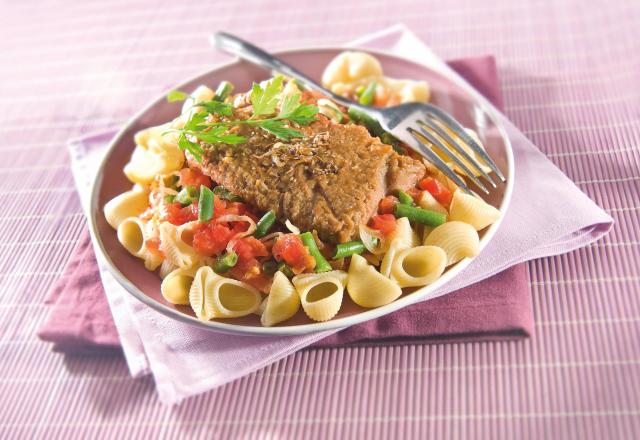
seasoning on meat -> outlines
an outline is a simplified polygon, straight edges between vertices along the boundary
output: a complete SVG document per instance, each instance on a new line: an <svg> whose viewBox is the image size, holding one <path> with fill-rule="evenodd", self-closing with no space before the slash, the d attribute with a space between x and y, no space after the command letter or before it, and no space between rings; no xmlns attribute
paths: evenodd
<svg viewBox="0 0 640 440"><path fill-rule="evenodd" d="M289 220L303 230L317 230L320 239L334 243L347 241L357 237L359 224L366 223L376 211L378 203L389 191L412 188L425 172L424 165L415 159L397 154L390 146L371 136L363 126L325 123L320 121L302 129L306 137L287 142L279 141L272 135L248 126L240 127L240 133L248 139L243 145L233 146L217 144L205 146L206 156L201 164L189 157L190 166L198 169L242 198L248 203L263 211L274 210L280 221Z"/></svg>

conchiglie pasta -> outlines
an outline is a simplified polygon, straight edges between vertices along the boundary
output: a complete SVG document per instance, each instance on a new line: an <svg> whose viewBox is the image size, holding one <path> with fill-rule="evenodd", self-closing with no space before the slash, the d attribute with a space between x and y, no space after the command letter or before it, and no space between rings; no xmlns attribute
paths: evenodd
<svg viewBox="0 0 640 440"><path fill-rule="evenodd" d="M443 224L435 228L429 235L425 241L425 246L435 246L439 247L445 251L447 257L447 261L446 265L448 266L468 257L473 257L479 253L479 237L477 232L474 227L467 223L456 221L452 221Z"/></svg>
<svg viewBox="0 0 640 440"><path fill-rule="evenodd" d="M450 216L451 220L461 221L470 224L478 231L483 229L498 220L501 216L501 212L478 197L465 193L458 189L453 196L450 207Z"/></svg>
<svg viewBox="0 0 640 440"><path fill-rule="evenodd" d="M261 305L262 297L259 291L251 286L243 282L234 279L222 277L214 283L212 289L206 291L207 303L211 305L212 318L234 318L248 315L256 312Z"/></svg>
<svg viewBox="0 0 640 440"><path fill-rule="evenodd" d="M417 234L411 227L409 220L405 217L397 219L395 229L388 239L389 241L389 246L381 262L380 271L383 275L389 277L391 273L391 266L396 255L400 250L411 247L416 246L419 242Z"/></svg>
<svg viewBox="0 0 640 440"><path fill-rule="evenodd" d="M171 128L169 124L148 128L137 133L135 137L136 143L136 147L129 162L125 165L124 172L128 179L133 182L143 185L147 185L151 183L157 175L167 174L181 169L184 163L184 154L180 149L177 142L177 135L174 133L166 133Z"/></svg>
<svg viewBox="0 0 640 440"><path fill-rule="evenodd" d="M288 319L295 315L300 307L300 298L296 290L293 285L285 275L280 271L275 273L272 285L269 294L266 299L266 303L261 316L261 322L263 326L272 326Z"/></svg>
<svg viewBox="0 0 640 440"><path fill-rule="evenodd" d="M137 217L129 217L121 222L117 229L117 236L118 240L127 251L134 256L144 260L145 267L149 270L155 270L162 262L162 257L156 253L152 252L146 247L145 243L148 237L148 225Z"/></svg>
<svg viewBox="0 0 640 440"><path fill-rule="evenodd" d="M134 189L123 193L115 197L105 204L103 211L106 219L110 226L117 229L121 222L130 217L136 217L147 209L149 205L149 192L138 187L134 187Z"/></svg>
<svg viewBox="0 0 640 440"><path fill-rule="evenodd" d="M213 318L215 314L212 297L214 284L222 278L222 277L214 272L211 267L205 266L201 266L196 272L190 287L188 295L189 302L197 318L201 320L207 321Z"/></svg>
<svg viewBox="0 0 640 440"><path fill-rule="evenodd" d="M159 276L163 279L167 277L170 273L179 268L175 265L169 261L165 259L162 263L159 268Z"/></svg>
<svg viewBox="0 0 640 440"><path fill-rule="evenodd" d="M347 279L347 291L352 300L357 304L363 307L377 307L391 303L399 297L402 293L400 286L392 280L386 277L376 270L373 266L369 265L364 257L356 254L352 256Z"/></svg>
<svg viewBox="0 0 640 440"><path fill-rule="evenodd" d="M335 270L318 274L305 274L294 277L292 281L300 297L302 307L309 318L315 321L326 321L334 317L341 307L345 285L347 280L347 274L343 271Z"/></svg>
<svg viewBox="0 0 640 440"><path fill-rule="evenodd" d="M161 246L167 260L176 266L182 268L188 268L198 264L200 257L190 244L185 238L190 234L191 225L187 224L179 226L176 226L168 222L162 222L159 227Z"/></svg>
<svg viewBox="0 0 640 440"><path fill-rule="evenodd" d="M335 93L342 93L347 88L351 88L359 83L366 82L382 78L382 68L379 61L374 57L364 52L350 51L346 51L341 53L330 62L325 69L322 76L322 84Z"/></svg>
<svg viewBox="0 0 640 440"><path fill-rule="evenodd" d="M161 286L161 292L164 298L169 302L173 304L186 305L190 304L189 294L198 268L196 266L192 268L179 268L172 271L163 279Z"/></svg>
<svg viewBox="0 0 640 440"><path fill-rule="evenodd" d="M391 276L396 281L398 286L402 288L409 287L421 287L435 282L442 274L446 266L447 260L447 256L444 250L435 246L420 246L412 248L404 249L399 252L393 262L391 270Z"/></svg>

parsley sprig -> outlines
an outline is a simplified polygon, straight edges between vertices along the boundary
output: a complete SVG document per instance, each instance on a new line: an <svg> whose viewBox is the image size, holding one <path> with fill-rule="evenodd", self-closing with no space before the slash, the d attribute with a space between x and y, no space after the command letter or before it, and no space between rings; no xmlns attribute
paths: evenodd
<svg viewBox="0 0 640 440"><path fill-rule="evenodd" d="M314 121L318 112L318 107L314 105L306 105L301 103L301 93L282 95L283 76L277 76L260 84L254 83L250 93L250 99L253 109L253 114L248 120L233 120L233 106L228 103L220 102L215 100L195 103L193 107L199 107L205 111L193 111L181 129L170 131L179 133L178 145L182 149L188 151L194 158L200 162L204 153L200 141L209 144L221 143L233 145L241 144L246 141L246 137L231 132L230 128L241 125L251 125L256 126L282 140L289 141L295 138L303 137L302 133L291 127L289 123L294 123L304 126ZM168 94L168 101L173 102L188 99L189 95L179 91L173 91ZM209 115L219 115L219 120L213 122L209 121Z"/></svg>

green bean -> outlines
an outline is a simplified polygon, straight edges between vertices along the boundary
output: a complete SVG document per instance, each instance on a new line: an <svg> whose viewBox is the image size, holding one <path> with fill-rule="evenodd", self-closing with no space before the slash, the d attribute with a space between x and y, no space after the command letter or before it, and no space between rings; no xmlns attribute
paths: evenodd
<svg viewBox="0 0 640 440"><path fill-rule="evenodd" d="M328 271L332 270L332 267L320 252L313 236L310 232L306 232L302 234L301 233L300 237L303 243L308 249L310 253L315 259L316 263L315 267L315 271L319 273Z"/></svg>
<svg viewBox="0 0 640 440"><path fill-rule="evenodd" d="M192 186L185 186L179 191L174 200L184 206L188 206L195 200L198 198L198 191Z"/></svg>
<svg viewBox="0 0 640 440"><path fill-rule="evenodd" d="M359 103L363 105L369 105L373 104L376 91L377 83L374 81L369 84L359 97Z"/></svg>
<svg viewBox="0 0 640 440"><path fill-rule="evenodd" d="M355 254L360 254L366 250L366 248L362 242L358 240L348 242L344 243L341 243L336 246L336 252L333 259L338 259L347 257L351 256Z"/></svg>
<svg viewBox="0 0 640 440"><path fill-rule="evenodd" d="M364 85L359 85L355 90L355 94L358 98L362 95L366 88Z"/></svg>
<svg viewBox="0 0 640 440"><path fill-rule="evenodd" d="M175 199L176 196L172 194L169 194L165 196L164 199L166 203L173 203Z"/></svg>
<svg viewBox="0 0 640 440"><path fill-rule="evenodd" d="M295 274L292 270L286 263L282 262L280 262L277 267L277 270L283 272L283 274L289 278L291 278L296 275Z"/></svg>
<svg viewBox="0 0 640 440"><path fill-rule="evenodd" d="M401 148L399 147L400 141L394 137L394 136L387 132L384 132L380 137L381 141L387 145L391 145L395 152L399 154L405 154L405 151Z"/></svg>
<svg viewBox="0 0 640 440"><path fill-rule="evenodd" d="M368 114L354 107L349 107L348 112L349 117L353 122L358 123L364 125L373 136L382 136L385 132L377 120L372 117Z"/></svg>
<svg viewBox="0 0 640 440"><path fill-rule="evenodd" d="M224 186L220 185L218 186L217 186L213 189L213 193L219 197L221 199L230 201L235 202L241 201L241 198L225 188Z"/></svg>
<svg viewBox="0 0 640 440"><path fill-rule="evenodd" d="M414 206L414 202L412 197L408 194L405 192L399 189L398 194L399 201L402 205L403 204L411 206Z"/></svg>
<svg viewBox="0 0 640 440"><path fill-rule="evenodd" d="M233 92L234 88L233 84L227 81L222 81L216 90L213 100L222 102Z"/></svg>
<svg viewBox="0 0 640 440"><path fill-rule="evenodd" d="M213 192L209 188L204 185L200 185L200 193L198 207L198 220L203 222L209 220L213 217L214 213L214 196Z"/></svg>
<svg viewBox="0 0 640 440"><path fill-rule="evenodd" d="M256 225L256 230L254 234L255 237L258 238L264 237L269 231L275 223L276 217L275 213L272 209L263 215Z"/></svg>
<svg viewBox="0 0 640 440"><path fill-rule="evenodd" d="M234 252L230 251L218 257L214 265L214 271L219 274L224 273L234 267L237 263L238 259L238 255Z"/></svg>
<svg viewBox="0 0 640 440"><path fill-rule="evenodd" d="M399 218L402 217L407 217L411 222L424 224L429 226L436 227L446 222L445 214L399 203L394 207L394 215Z"/></svg>

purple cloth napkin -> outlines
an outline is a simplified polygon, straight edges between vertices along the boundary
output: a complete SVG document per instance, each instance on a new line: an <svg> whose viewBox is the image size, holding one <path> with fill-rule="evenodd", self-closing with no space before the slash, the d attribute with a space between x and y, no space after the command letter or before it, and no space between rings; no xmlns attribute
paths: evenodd
<svg viewBox="0 0 640 440"><path fill-rule="evenodd" d="M447 342L468 340L509 339L526 337L531 333L533 325L532 313L525 264L519 264L485 280L446 296L407 307L392 314L343 330L317 342L314 347L340 346L348 344L413 343ZM96 347L119 347L120 343L100 277L88 232L85 232L64 273L52 289L47 302L52 306L47 319L39 329L38 336L45 341L53 342L55 351L84 352ZM502 108L502 102L494 57L489 56L449 62L449 64L498 108Z"/></svg>

